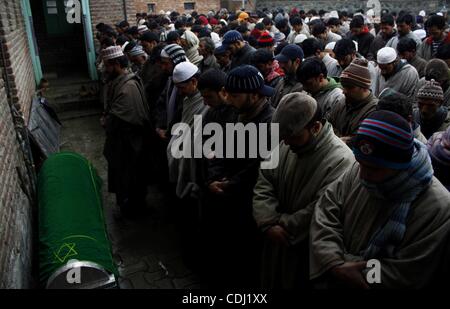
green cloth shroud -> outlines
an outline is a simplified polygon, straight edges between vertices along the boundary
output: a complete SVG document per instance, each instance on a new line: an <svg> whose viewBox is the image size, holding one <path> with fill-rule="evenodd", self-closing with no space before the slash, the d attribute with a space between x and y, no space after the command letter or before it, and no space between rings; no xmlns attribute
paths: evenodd
<svg viewBox="0 0 450 309"><path fill-rule="evenodd" d="M91 163L79 154L68 152L62 152L50 156L45 162L39 174L38 181L39 221L39 271L40 283L45 286L50 277L72 260L94 263L108 273L114 275L116 279L118 274L113 261L111 246L106 230L102 204L101 186L102 182Z"/></svg>

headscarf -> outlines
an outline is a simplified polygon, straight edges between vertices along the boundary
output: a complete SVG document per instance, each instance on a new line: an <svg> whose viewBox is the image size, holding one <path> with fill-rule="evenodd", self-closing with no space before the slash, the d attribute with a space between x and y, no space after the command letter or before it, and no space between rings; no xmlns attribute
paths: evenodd
<svg viewBox="0 0 450 309"><path fill-rule="evenodd" d="M196 35L192 32L188 30L186 30L182 36L180 37L186 41L187 46L185 47L186 55L189 60L189 61L198 66L201 62L203 60L203 56L200 56L198 52L199 42L199 40Z"/></svg>

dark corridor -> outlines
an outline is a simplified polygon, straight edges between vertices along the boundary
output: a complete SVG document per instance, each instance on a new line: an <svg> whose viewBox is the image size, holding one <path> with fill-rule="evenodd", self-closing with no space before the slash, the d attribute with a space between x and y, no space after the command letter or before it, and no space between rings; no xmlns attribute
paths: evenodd
<svg viewBox="0 0 450 309"><path fill-rule="evenodd" d="M82 24L70 24L65 20L66 16L65 4L67 0L55 0L51 1L43 0L35 0L30 1L33 17L34 28L38 46L44 76L48 79L55 79L67 78L71 79L76 78L84 79L88 77L88 68L86 55L84 33Z"/></svg>

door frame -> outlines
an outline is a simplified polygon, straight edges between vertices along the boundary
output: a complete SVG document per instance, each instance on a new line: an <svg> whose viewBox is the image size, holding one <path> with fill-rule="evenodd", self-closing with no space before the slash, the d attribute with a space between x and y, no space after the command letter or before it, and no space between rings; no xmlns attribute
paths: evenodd
<svg viewBox="0 0 450 309"><path fill-rule="evenodd" d="M96 55L94 42L94 38L92 28L92 23L90 11L89 0L81 0L82 16L82 20L84 35L86 51L87 60L89 73L91 80L98 80L97 68L96 65Z"/></svg>
<svg viewBox="0 0 450 309"><path fill-rule="evenodd" d="M39 50L35 33L32 12L29 0L21 0L21 5L23 18L24 18L27 37L30 54L32 61L33 68L36 84L37 85L39 84L43 76L43 74L39 54Z"/></svg>
<svg viewBox="0 0 450 309"><path fill-rule="evenodd" d="M88 69L88 73L91 80L98 80L98 77L96 65L96 57L93 32L92 29L92 24L91 15L89 7L89 0L79 0L81 4L81 20L83 27L83 37L84 37L86 53ZM42 68L39 53L39 48L38 46L33 23L33 17L30 2L32 0L21 0L22 13L25 21L26 30L30 51L36 83L39 84L43 76Z"/></svg>

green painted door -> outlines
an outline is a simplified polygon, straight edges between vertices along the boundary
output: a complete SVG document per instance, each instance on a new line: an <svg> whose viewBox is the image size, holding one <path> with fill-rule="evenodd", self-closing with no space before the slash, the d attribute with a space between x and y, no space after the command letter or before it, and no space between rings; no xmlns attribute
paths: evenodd
<svg viewBox="0 0 450 309"><path fill-rule="evenodd" d="M32 13L29 0L21 0L22 14L24 18L27 36L30 54L32 61L36 84L39 84L43 76L37 43L36 39L35 34L33 23Z"/></svg>
<svg viewBox="0 0 450 309"><path fill-rule="evenodd" d="M68 10L67 5L68 0L44 0L42 1L46 27L47 34L51 36L61 36L74 34L76 30L76 24L67 22L67 14Z"/></svg>

